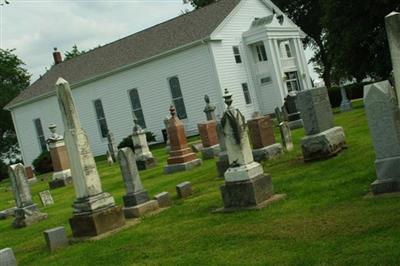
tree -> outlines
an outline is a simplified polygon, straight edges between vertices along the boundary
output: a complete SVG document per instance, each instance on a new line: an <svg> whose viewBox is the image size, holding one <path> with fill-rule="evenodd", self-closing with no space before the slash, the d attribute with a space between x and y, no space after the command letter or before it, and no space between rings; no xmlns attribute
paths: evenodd
<svg viewBox="0 0 400 266"><path fill-rule="evenodd" d="M331 81L333 54L329 50L330 47L327 44L329 33L323 23L324 13L323 4L323 0L275 0L274 3L278 5L282 11L290 17L307 35L304 41L304 45L308 45L315 53L311 60L314 63L316 72L322 77L327 87L331 87L332 79Z"/></svg>
<svg viewBox="0 0 400 266"><path fill-rule="evenodd" d="M9 102L28 86L30 81L30 76L24 67L24 63L14 54L14 50L6 50L0 49L0 161L5 159L14 161L19 153L19 149L15 132L10 112L3 109L5 105Z"/></svg>
<svg viewBox="0 0 400 266"><path fill-rule="evenodd" d="M216 0L188 0L193 7L197 9L205 6L214 2L216 2Z"/></svg>
<svg viewBox="0 0 400 266"><path fill-rule="evenodd" d="M340 75L350 79L355 78L359 81L367 77L379 79L387 77L392 69L384 22L384 17L392 11L400 9L400 4L398 0L354 0L350 1L342 0L324 0L324 15L323 22L326 28L329 33L327 41L331 50L335 55L333 62L334 72L338 72L338 77Z"/></svg>
<svg viewBox="0 0 400 266"><path fill-rule="evenodd" d="M81 51L78 49L76 44L74 45L73 46L71 51L69 51L65 52L64 57L65 55L65 60L68 60L72 58L76 57L85 53L87 52L83 50Z"/></svg>

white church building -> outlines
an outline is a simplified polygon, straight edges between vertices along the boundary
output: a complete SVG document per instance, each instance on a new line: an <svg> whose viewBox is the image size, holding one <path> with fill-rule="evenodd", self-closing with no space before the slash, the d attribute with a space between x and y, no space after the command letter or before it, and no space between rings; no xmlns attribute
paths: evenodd
<svg viewBox="0 0 400 266"><path fill-rule="evenodd" d="M234 94L234 104L248 119L255 110L265 114L273 113L275 106L282 106L284 97L292 90L303 90L311 88L311 81L301 39L306 35L282 11L269 0L220 0L215 3L167 21L90 51L73 59L62 61L59 51L54 53L55 63L48 71L8 104L5 108L11 112L24 162L28 166L46 147L45 139L50 135L48 127L51 123L57 124L59 133L64 132L57 99L55 93L55 82L60 76L70 82L81 122L82 126L87 132L94 156L105 154L107 147L107 130L113 131L117 144L131 133L133 125L132 112L137 116L142 126L156 135L158 141L162 141L163 120L169 113L169 104L174 103L180 118L184 123L188 135L197 134L197 123L205 120L203 97L207 94L217 107L217 114L222 114L224 107L222 95L226 87Z"/></svg>

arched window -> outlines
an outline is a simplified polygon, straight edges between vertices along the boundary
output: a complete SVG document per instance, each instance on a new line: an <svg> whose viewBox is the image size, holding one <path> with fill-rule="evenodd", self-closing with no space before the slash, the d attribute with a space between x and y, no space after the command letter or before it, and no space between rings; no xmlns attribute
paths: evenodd
<svg viewBox="0 0 400 266"><path fill-rule="evenodd" d="M172 77L170 78L169 79L169 83L173 102L179 119L186 119L187 115L183 97L182 94L180 85L178 77Z"/></svg>
<svg viewBox="0 0 400 266"><path fill-rule="evenodd" d="M96 111L97 120L99 127L101 135L104 138L106 138L108 133L108 128L105 115L104 112L101 99L96 99L94 102L95 111Z"/></svg>
<svg viewBox="0 0 400 266"><path fill-rule="evenodd" d="M138 120L138 124L143 128L146 128L146 125L142 108L139 96L138 91L137 89L133 89L129 91L129 95L131 103L132 111Z"/></svg>

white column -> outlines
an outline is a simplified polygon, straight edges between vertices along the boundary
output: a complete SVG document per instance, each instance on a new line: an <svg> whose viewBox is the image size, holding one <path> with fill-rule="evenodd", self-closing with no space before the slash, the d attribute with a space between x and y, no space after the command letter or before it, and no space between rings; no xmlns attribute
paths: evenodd
<svg viewBox="0 0 400 266"><path fill-rule="evenodd" d="M281 59L279 55L280 55L279 47L277 39L271 39L267 40L269 44L271 52L271 57L273 69L277 77L277 83L279 90L281 102L281 104L283 104L283 100L287 93L287 89L285 84L283 80L284 73L283 71Z"/></svg>
<svg viewBox="0 0 400 266"><path fill-rule="evenodd" d="M296 56L298 64L299 76L300 79L303 85L303 89L309 89L312 87L310 78L310 74L309 74L307 61L305 57L304 50L302 46L302 43L300 38L296 38L292 40L296 50ZM303 79L303 74L305 74L305 76Z"/></svg>

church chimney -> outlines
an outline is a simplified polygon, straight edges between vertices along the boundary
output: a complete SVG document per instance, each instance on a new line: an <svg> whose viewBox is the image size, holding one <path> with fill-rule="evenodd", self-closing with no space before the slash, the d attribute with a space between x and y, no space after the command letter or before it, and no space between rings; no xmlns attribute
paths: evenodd
<svg viewBox="0 0 400 266"><path fill-rule="evenodd" d="M62 56L60 52L56 50L58 49L55 46L53 54L54 61L55 66L56 65L62 62Z"/></svg>

